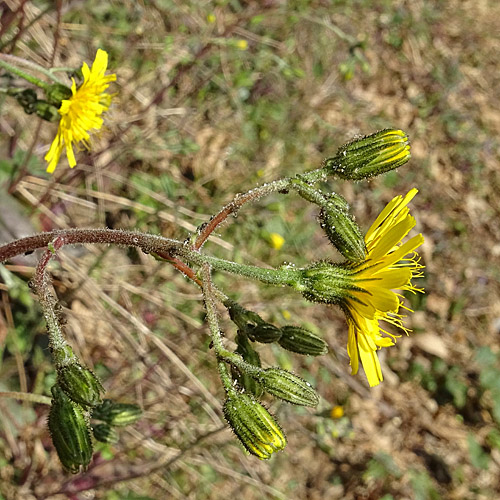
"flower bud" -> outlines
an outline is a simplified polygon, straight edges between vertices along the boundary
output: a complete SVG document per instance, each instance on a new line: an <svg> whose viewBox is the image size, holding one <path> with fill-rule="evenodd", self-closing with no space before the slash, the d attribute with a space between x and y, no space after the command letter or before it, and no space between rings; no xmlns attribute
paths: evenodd
<svg viewBox="0 0 500 500"><path fill-rule="evenodd" d="M231 320L236 324L243 335L247 335L250 340L259 342L260 343L272 343L278 341L281 335L280 329L265 321L256 313L245 309L235 302L230 300L228 300L224 303L228 310Z"/></svg>
<svg viewBox="0 0 500 500"><path fill-rule="evenodd" d="M37 116L38 116L46 121L53 122L58 121L61 117L58 111L58 108L52 104L46 101L42 100L38 100L35 105L36 112Z"/></svg>
<svg viewBox="0 0 500 500"><path fill-rule="evenodd" d="M279 398L294 404L305 406L317 406L320 402L317 394L310 384L301 378L285 370L278 368L269 368L260 372L258 376L258 380L262 385L265 391Z"/></svg>
<svg viewBox="0 0 500 500"><path fill-rule="evenodd" d="M115 429L107 424L97 424L92 427L92 431L95 438L98 441L105 443L113 444L118 442L118 434Z"/></svg>
<svg viewBox="0 0 500 500"><path fill-rule="evenodd" d="M305 355L317 356L326 354L328 351L328 347L325 341L308 330L297 326L288 325L281 328L282 336L278 342L280 346L289 351Z"/></svg>
<svg viewBox="0 0 500 500"><path fill-rule="evenodd" d="M250 340L255 341L261 343L271 343L279 341L281 334L280 329L273 325L269 323L263 323L257 325L254 327L248 328L246 332Z"/></svg>
<svg viewBox="0 0 500 500"><path fill-rule="evenodd" d="M280 426L270 413L251 395L239 393L233 391L228 396L223 407L223 412L226 420L231 428L245 448L252 454L256 456L260 459L267 459L271 457L272 453L282 450L286 445L286 439Z"/></svg>
<svg viewBox="0 0 500 500"><path fill-rule="evenodd" d="M329 197L327 202L323 205L319 215L320 224L331 242L347 260L356 262L365 259L365 241L360 229L353 217L348 211L348 205L340 195L334 194Z"/></svg>
<svg viewBox="0 0 500 500"><path fill-rule="evenodd" d="M245 335L239 334L236 337L236 342L238 346L235 352L241 355L244 361L259 368L261 367L260 355L255 351ZM257 397L261 395L263 391L259 383L247 373L233 366L232 365L231 370L233 377L241 388Z"/></svg>
<svg viewBox="0 0 500 500"><path fill-rule="evenodd" d="M105 399L101 404L92 409L92 418L101 420L112 426L120 427L133 424L141 418L142 414L142 410L137 405L121 403L114 403L109 399Z"/></svg>
<svg viewBox="0 0 500 500"><path fill-rule="evenodd" d="M66 394L75 402L85 406L93 407L101 402L101 394L104 390L99 380L93 372L86 367L81 366L77 361L64 366L57 367L57 381Z"/></svg>
<svg viewBox="0 0 500 500"><path fill-rule="evenodd" d="M410 158L410 148L408 136L402 130L390 129L385 129L370 135L356 139L340 147L335 157L326 159L324 165L330 174L349 180L359 180L369 178L397 168L407 162Z"/></svg>
<svg viewBox="0 0 500 500"><path fill-rule="evenodd" d="M89 431L89 426L83 408L71 401L57 384L51 388L53 398L48 420L48 424L53 443L63 467L73 473L78 473L81 468L86 469L92 457L93 449Z"/></svg>
<svg viewBox="0 0 500 500"><path fill-rule="evenodd" d="M37 99L37 95L34 89L29 88L21 90L17 89L13 89L9 94L14 95L19 104L22 106L26 114L31 114L35 111Z"/></svg>

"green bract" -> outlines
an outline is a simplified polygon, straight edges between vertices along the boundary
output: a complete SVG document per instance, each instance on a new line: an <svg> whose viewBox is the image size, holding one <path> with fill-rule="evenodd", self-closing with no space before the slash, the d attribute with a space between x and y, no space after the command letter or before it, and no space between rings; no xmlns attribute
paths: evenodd
<svg viewBox="0 0 500 500"><path fill-rule="evenodd" d="M72 402L61 389L57 384L51 388L53 398L48 420L48 425L52 439L60 460L65 469L73 473L79 472L81 468L86 469L92 457L93 449L89 431L88 421L82 407Z"/></svg>
<svg viewBox="0 0 500 500"><path fill-rule="evenodd" d="M351 296L349 290L360 290L355 285L351 277L351 273L348 268L328 262L319 262L307 268L301 270L298 280L293 286L303 294L308 299L315 302L334 304L341 304L343 300Z"/></svg>
<svg viewBox="0 0 500 500"><path fill-rule="evenodd" d="M93 372L86 367L81 366L79 362L74 362L65 366L57 367L57 381L66 394L74 401L84 406L94 407L101 402L101 394L104 390L99 380Z"/></svg>
<svg viewBox="0 0 500 500"><path fill-rule="evenodd" d="M101 442L112 444L118 442L118 434L114 428L107 424L97 424L92 427L92 431L95 439Z"/></svg>

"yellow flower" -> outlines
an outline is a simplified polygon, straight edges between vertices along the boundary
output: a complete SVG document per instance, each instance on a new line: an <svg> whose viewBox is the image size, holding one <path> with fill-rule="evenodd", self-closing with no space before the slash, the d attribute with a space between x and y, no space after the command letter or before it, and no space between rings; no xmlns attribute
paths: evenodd
<svg viewBox="0 0 500 500"><path fill-rule="evenodd" d="M248 46L248 44L247 40L241 39L240 39L236 41L236 47L241 50L247 50Z"/></svg>
<svg viewBox="0 0 500 500"><path fill-rule="evenodd" d="M61 117L57 134L45 158L48 163L47 172L52 173L55 169L65 146L69 165L72 169L76 165L76 161L73 150L73 143L82 142L88 148L89 131L101 129L103 122L101 116L110 106L112 95L104 93L109 86L109 82L116 80L116 74L105 75L108 61L108 55L104 50L98 49L91 70L85 62L81 68L84 80L81 86L77 89L73 78L71 88L72 96L68 99L62 101L59 111Z"/></svg>
<svg viewBox="0 0 500 500"><path fill-rule="evenodd" d="M352 281L352 288L342 301L341 305L346 313L349 325L348 352L351 361L352 373L357 373L361 361L370 386L377 386L383 378L377 352L379 348L394 345L395 336L382 328L379 322L386 321L408 333L402 322L402 316L399 312L400 308L412 311L403 305L401 294L393 290L403 291L408 290L414 292L423 290L416 288L412 283L413 278L421 277L423 266L419 263L420 259L415 251L425 240L420 233L402 244L403 239L415 225L415 220L409 213L408 204L417 193L417 189L411 189L405 197L397 196L386 206L365 235L366 257L364 261L349 266L349 274Z"/></svg>
<svg viewBox="0 0 500 500"><path fill-rule="evenodd" d="M330 412L330 415L332 419L338 419L344 416L344 410L343 406L339 405L337 405L333 407Z"/></svg>
<svg viewBox="0 0 500 500"><path fill-rule="evenodd" d="M270 244L272 248L277 250L281 249L281 248L285 242L285 241L284 237L277 233L271 233L269 236Z"/></svg>

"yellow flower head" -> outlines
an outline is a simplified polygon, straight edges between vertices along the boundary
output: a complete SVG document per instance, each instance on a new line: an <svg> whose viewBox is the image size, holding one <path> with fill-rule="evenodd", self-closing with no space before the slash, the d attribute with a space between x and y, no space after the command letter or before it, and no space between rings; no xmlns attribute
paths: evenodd
<svg viewBox="0 0 500 500"><path fill-rule="evenodd" d="M270 243L270 244L273 249L280 250L283 245L285 242L285 238L279 234L277 233L270 233L269 237Z"/></svg>
<svg viewBox="0 0 500 500"><path fill-rule="evenodd" d="M352 280L352 287L347 296L342 300L341 304L347 315L349 326L348 350L353 374L357 373L360 359L370 386L378 385L383 378L379 361L376 352L379 348L394 345L395 337L380 326L380 321L388 322L408 333L402 322L402 317L399 313L400 308L409 309L403 305L400 291L409 290L413 292L422 291L412 284L412 278L421 277L423 267L419 262L419 258L415 250L425 241L421 233L402 243L403 239L415 225L415 220L409 213L408 204L417 193L417 189L411 189L405 197L397 196L386 206L365 235L366 251L365 261L349 266L349 273Z"/></svg>
<svg viewBox="0 0 500 500"><path fill-rule="evenodd" d="M81 68L84 80L81 86L77 89L73 78L71 90L72 96L68 99L62 101L59 111L61 117L57 134L45 158L48 163L47 172L52 173L55 169L65 146L69 165L72 169L76 165L76 161L73 150L73 143L82 142L87 148L90 136L88 131L101 129L103 122L101 116L110 106L112 95L105 92L109 86L109 82L116 80L116 74L105 75L108 62L108 55L104 50L98 49L91 70L85 62Z"/></svg>
<svg viewBox="0 0 500 500"><path fill-rule="evenodd" d="M408 290L413 292L422 291L412 284L412 278L421 277L423 267L415 250L425 241L420 233L402 244L402 240L415 225L415 220L409 213L408 204L418 191L412 188L405 197L397 196L386 206L365 235L364 242L366 247L365 258L359 261L347 261L341 264L321 261L299 271L298 278L290 283L311 301L340 305L346 314L349 325L348 351L351 361L352 373L357 374L360 359L371 387L383 380L379 361L376 352L379 348L393 345L396 336L389 333L380 326L380 321L388 322L408 333L402 322L402 316L399 312L400 308L409 309L403 305L401 291Z"/></svg>

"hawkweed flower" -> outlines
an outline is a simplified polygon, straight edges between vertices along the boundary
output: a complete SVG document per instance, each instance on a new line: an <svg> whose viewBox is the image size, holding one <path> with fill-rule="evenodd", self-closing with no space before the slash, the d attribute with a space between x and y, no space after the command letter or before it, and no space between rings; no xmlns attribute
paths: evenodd
<svg viewBox="0 0 500 500"><path fill-rule="evenodd" d="M47 172L53 173L65 147L69 165L72 169L76 164L73 148L73 144L82 142L85 147L89 148L90 131L101 129L103 122L101 116L110 106L112 95L106 93L109 83L116 80L116 74L105 75L108 62L108 54L103 50L99 49L91 68L84 62L82 67L83 83L77 88L75 80L72 80L71 95L68 99L63 99L58 111L61 117L57 134L45 158L48 163Z"/></svg>
<svg viewBox="0 0 500 500"><path fill-rule="evenodd" d="M346 298L343 305L346 311L349 325L348 350L353 374L357 373L360 359L370 386L377 386L383 378L377 352L379 348L394 345L394 341L397 336L388 332L380 325L380 321L385 321L408 333L402 322L402 315L398 313L401 308L413 312L403 304L401 294L394 290L402 291L407 290L414 292L423 291L413 285L412 279L421 277L423 266L418 255L415 251L424 241L422 234L418 234L404 243L401 242L417 222L409 213L408 204L417 193L418 189L411 189L405 197L397 196L386 206L369 229L365 236L367 252L365 261L352 267L351 271L355 286L360 289L350 291L350 297Z"/></svg>
<svg viewBox="0 0 500 500"><path fill-rule="evenodd" d="M303 270L301 280L295 285L309 300L337 304L344 310L349 325L348 342L347 348L353 374L357 374L360 360L370 386L376 386L382 381L383 377L377 352L380 348L393 345L397 335L391 334L381 326L381 322L389 323L407 333L410 331L403 325L400 309L412 310L403 305L401 291L423 292L412 284L412 279L421 277L423 267L415 250L423 243L424 239L420 233L403 243L402 241L416 223L414 218L409 214L408 204L417 193L417 189L412 189L403 197L398 195L385 207L365 235L366 255L362 262L347 262L340 264L321 262Z"/></svg>

